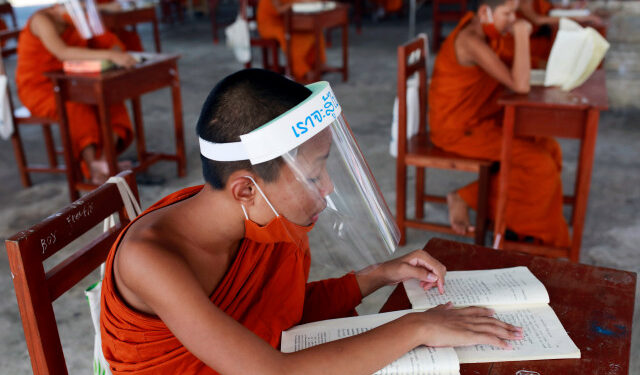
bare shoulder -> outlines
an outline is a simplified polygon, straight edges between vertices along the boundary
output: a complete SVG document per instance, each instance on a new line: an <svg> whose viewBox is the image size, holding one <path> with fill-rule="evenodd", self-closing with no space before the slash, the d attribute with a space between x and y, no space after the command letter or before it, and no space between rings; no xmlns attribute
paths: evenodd
<svg viewBox="0 0 640 375"><path fill-rule="evenodd" d="M43 32L48 31L55 28L55 24L53 19L48 13L47 9L43 9L34 13L30 18L29 25L31 32L39 36Z"/></svg>
<svg viewBox="0 0 640 375"><path fill-rule="evenodd" d="M468 66L475 65L477 61L476 56L484 50L491 51L483 37L481 37L469 25L464 28L458 33L455 43L455 50L458 61L461 65Z"/></svg>
<svg viewBox="0 0 640 375"><path fill-rule="evenodd" d="M193 271L182 254L179 245L175 243L175 235L165 228L157 216L149 214L137 220L128 230L118 248L114 261L114 275L116 284L121 297L131 306L138 310L148 313L153 314L153 310L148 303L149 299L154 299L153 290L161 290L164 283L180 284L180 280L195 278Z"/></svg>

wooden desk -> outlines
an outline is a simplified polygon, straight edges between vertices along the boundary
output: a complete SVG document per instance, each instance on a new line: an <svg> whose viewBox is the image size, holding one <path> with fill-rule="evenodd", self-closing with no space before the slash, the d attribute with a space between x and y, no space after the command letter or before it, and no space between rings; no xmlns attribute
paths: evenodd
<svg viewBox="0 0 640 375"><path fill-rule="evenodd" d="M64 103L71 101L97 106L103 144L103 148L111 176L118 173L116 156L108 110L109 106L130 99L132 103L138 162L132 169L136 172L147 169L150 165L161 160L176 160L179 177L186 176L186 164L181 99L180 84L177 66L178 55L166 55L146 54L154 57L129 69L117 69L98 74L66 74L61 71L45 73L53 81L59 120L67 124L67 115ZM146 148L140 99L140 95L169 86L171 88L176 154L148 152ZM76 168L70 168L72 176L68 179L72 201L79 197L78 190L92 190L98 186L83 182ZM72 159L68 165L75 166L80 163Z"/></svg>
<svg viewBox="0 0 640 375"><path fill-rule="evenodd" d="M310 13L302 13L289 11L285 13L285 38L287 45L287 66L288 74L291 75L291 64L292 60L290 52L290 37L292 33L299 32L311 32L315 34L316 42L322 38L324 30L340 27L342 28L342 52L343 62L342 67L331 67L323 66L320 58L317 58L313 71L313 81L317 81L321 79L322 74L328 72L342 72L343 82L348 81L348 12L349 6L341 3L337 3L334 9ZM316 43L317 52L316 56L321 56L321 47L320 43Z"/></svg>
<svg viewBox="0 0 640 375"><path fill-rule="evenodd" d="M556 257L566 257L577 262L579 257L593 162L595 145L600 111L608 109L608 100L604 70L598 70L581 86L568 93L554 87L532 86L529 94L506 93L497 102L505 106L502 136L502 146L500 164L500 182L495 225L495 242L498 248L514 249L540 255ZM547 136L579 139L581 142L577 173L573 196L565 196L564 203L573 205L571 224L572 230L570 248L561 248L504 241L505 230L509 223L505 223L505 215L509 180L512 139L517 136Z"/></svg>
<svg viewBox="0 0 640 375"><path fill-rule="evenodd" d="M135 29L137 23L152 23L154 39L155 49L157 53L161 53L161 46L159 34L158 23L155 7L144 7L134 9L114 11L102 10L100 13L105 27L109 30L114 30L123 29L127 26L131 26Z"/></svg>
<svg viewBox="0 0 640 375"><path fill-rule="evenodd" d="M469 270L526 266L545 285L550 297L550 304L570 336L581 351L581 359L569 359L542 361L505 362L461 365L461 375L514 375L520 369L535 371L542 375L583 375L590 374L627 375L629 370L630 352L636 281L635 273L585 265L513 252L504 252L469 244L465 244L434 238L425 246L425 250L445 265L448 270ZM381 312L412 308L401 283L388 299Z"/></svg>

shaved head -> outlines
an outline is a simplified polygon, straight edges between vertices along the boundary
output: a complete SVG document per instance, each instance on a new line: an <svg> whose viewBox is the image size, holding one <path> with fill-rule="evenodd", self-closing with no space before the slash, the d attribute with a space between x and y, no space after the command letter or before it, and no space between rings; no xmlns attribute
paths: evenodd
<svg viewBox="0 0 640 375"><path fill-rule="evenodd" d="M305 100L312 93L306 87L279 74L261 69L246 69L230 75L222 80L212 89L203 105L196 129L198 136L208 141L216 143L240 142L240 135L248 133L267 123ZM216 189L223 189L229 176L237 170L243 169L254 172L264 180L270 182L276 179L282 162L279 158L252 166L248 160L227 162L212 161L201 155L203 174L206 182Z"/></svg>

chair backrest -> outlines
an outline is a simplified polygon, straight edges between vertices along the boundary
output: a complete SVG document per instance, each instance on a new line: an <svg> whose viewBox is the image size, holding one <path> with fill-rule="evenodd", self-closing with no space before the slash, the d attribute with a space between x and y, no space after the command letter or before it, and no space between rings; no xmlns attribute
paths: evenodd
<svg viewBox="0 0 640 375"><path fill-rule="evenodd" d="M17 28L17 23L15 13L11 4L9 1L3 1L5 2L0 3L0 18L6 19L6 15L7 17L8 15L11 20L12 28L15 29Z"/></svg>
<svg viewBox="0 0 640 375"><path fill-rule="evenodd" d="M14 286L34 374L41 375L57 375L68 374L52 304L59 297L97 268L104 262L112 245L121 231L132 220L127 216L122 197L116 184L107 183L86 195L40 223L7 239L6 244ZM46 271L43 262L114 213L120 217L115 226L100 235ZM138 200L138 193L133 172L126 171L117 175L124 178Z"/></svg>
<svg viewBox="0 0 640 375"><path fill-rule="evenodd" d="M15 13L11 4L7 0L7 2L0 3L0 19L6 20L7 16L11 19L11 26L7 25L8 29L0 31L0 45L2 53L2 57L10 56L17 53L17 45L18 37L20 30L17 24ZM6 45L7 41L14 39L15 43L8 47Z"/></svg>
<svg viewBox="0 0 640 375"><path fill-rule="evenodd" d="M428 43L428 37L424 34L420 34L414 39L405 44L398 47L398 81L397 85L398 105L398 155L402 155L406 152L407 116L407 80L416 73L418 74L418 91L419 113L419 133L427 133L426 117L427 107L427 67L429 54Z"/></svg>

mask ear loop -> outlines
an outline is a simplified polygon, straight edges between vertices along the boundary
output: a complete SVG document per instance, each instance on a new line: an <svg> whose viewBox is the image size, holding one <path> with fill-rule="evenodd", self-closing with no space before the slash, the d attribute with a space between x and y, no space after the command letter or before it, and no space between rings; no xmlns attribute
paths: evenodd
<svg viewBox="0 0 640 375"><path fill-rule="evenodd" d="M487 8L487 17L489 22L487 23L491 24L494 23L493 17L492 15L492 11L490 7L488 5Z"/></svg>
<svg viewBox="0 0 640 375"><path fill-rule="evenodd" d="M276 216L276 218L280 216L261 189L254 179L250 176L246 175L248 176L242 176L249 179L254 183L259 192L265 200ZM246 210L242 204L241 205L242 209L248 221L248 216Z"/></svg>

